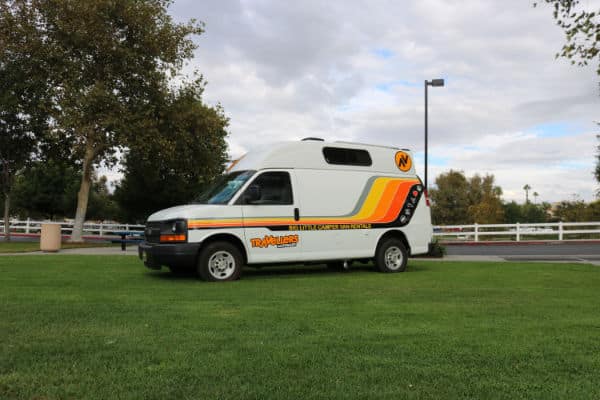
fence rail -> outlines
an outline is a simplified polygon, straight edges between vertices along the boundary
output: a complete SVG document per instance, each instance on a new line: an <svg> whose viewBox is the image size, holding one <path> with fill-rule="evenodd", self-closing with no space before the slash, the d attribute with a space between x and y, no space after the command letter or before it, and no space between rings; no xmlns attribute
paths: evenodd
<svg viewBox="0 0 600 400"><path fill-rule="evenodd" d="M499 224L478 224L468 225L434 226L434 235L437 239L460 241L471 241L512 240L516 241L529 240L539 240L543 241L577 239L600 239L600 222L557 222L559 223Z"/></svg>
<svg viewBox="0 0 600 400"><path fill-rule="evenodd" d="M144 225L112 223L86 223L83 227L83 235L90 237L99 237L112 236L116 232L122 231L137 232L143 233L144 229ZM28 220L10 220L10 225L9 227L11 234L39 235L41 231L41 225L44 223L55 222L49 221L39 221L27 219ZM73 228L73 222L56 222L61 224L61 235L71 235ZM4 234L4 221L0 219L0 233Z"/></svg>
<svg viewBox="0 0 600 400"><path fill-rule="evenodd" d="M527 240L542 240L595 239L600 239L600 222L575 222L571 223L559 222L557 223L503 224L483 224L434 226L433 235L439 239L451 241L469 241L512 240L516 241ZM85 223L83 230L85 236L96 237L110 236L119 231L143 232L145 225L105 223ZM28 220L10 220L10 233L37 235L41 232L41 224L51 221L39 221L27 219ZM61 222L61 231L62 235L70 235L73 229L73 222ZM4 234L4 222L0 219L0 233Z"/></svg>

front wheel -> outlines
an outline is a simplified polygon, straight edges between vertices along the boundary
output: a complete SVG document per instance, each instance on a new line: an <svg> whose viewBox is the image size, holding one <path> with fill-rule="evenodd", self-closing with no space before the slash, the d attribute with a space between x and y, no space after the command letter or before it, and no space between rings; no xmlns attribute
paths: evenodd
<svg viewBox="0 0 600 400"><path fill-rule="evenodd" d="M401 240L394 238L390 238L383 241L377 249L375 257L375 264L378 271L387 273L392 272L402 272L406 270L408 254L405 246Z"/></svg>
<svg viewBox="0 0 600 400"><path fill-rule="evenodd" d="M218 282L238 280L241 274L243 258L238 248L234 245L228 242L215 242L209 244L201 251L198 262L197 271L200 278L206 281Z"/></svg>

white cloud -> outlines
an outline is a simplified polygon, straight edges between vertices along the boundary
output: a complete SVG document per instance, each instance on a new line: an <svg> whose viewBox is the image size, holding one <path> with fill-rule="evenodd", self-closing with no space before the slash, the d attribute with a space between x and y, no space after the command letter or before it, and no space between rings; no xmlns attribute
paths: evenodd
<svg viewBox="0 0 600 400"><path fill-rule="evenodd" d="M565 39L553 20L550 7L520 0L498 1L469 0L462 2L427 0L410 2L372 1L308 1L298 2L226 0L198 2L191 0L177 0L170 10L177 19L198 18L206 23L206 33L197 39L199 48L191 68L198 68L209 81L205 98L212 103L221 102L231 120L230 151L234 157L253 147L254 143L297 139L310 136L412 147L420 155L423 150L423 80L440 77L446 78L446 88L430 88L430 155L445 162L431 165L430 178L451 168L463 170L467 173L493 173L508 199L522 199L522 185L528 182L540 195L540 200L554 201L571 197L573 192L590 201L597 186L592 175L596 145L594 120L600 120L600 93L594 67L578 68L561 59L553 59ZM582 2L587 9L600 8L600 1ZM562 133L555 125L551 136L546 131L551 124L570 128Z"/></svg>
<svg viewBox="0 0 600 400"><path fill-rule="evenodd" d="M591 132L570 136L547 138L541 139L532 134L518 133L498 136L487 136L474 143L474 149L456 148L445 157L449 157L444 168L462 169L469 176L476 173L485 174L494 174L499 185L504 188L504 197L508 200L523 200L524 193L521 189L527 183L540 195L540 201L554 201L560 199L570 199L575 193L584 198L592 198L595 188L590 182L592 178L595 138ZM440 149L432 149L433 155Z"/></svg>

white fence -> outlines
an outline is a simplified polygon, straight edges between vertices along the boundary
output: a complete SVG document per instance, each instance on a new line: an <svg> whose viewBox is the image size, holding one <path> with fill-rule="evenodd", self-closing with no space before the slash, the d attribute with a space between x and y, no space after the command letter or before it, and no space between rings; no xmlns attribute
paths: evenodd
<svg viewBox="0 0 600 400"><path fill-rule="evenodd" d="M83 229L83 235L91 237L101 237L114 235L114 232L126 231L143 233L144 225L105 223L85 223ZM28 219L23 221L17 220L10 220L10 230L11 234L32 235L39 235L41 231L41 224L53 221L36 221ZM64 235L71 235L73 228L73 222L60 222L61 228L61 233ZM0 233L4 234L4 221L0 219Z"/></svg>
<svg viewBox="0 0 600 400"><path fill-rule="evenodd" d="M571 223L561 222L556 223L504 224L484 224L441 226L434 226L434 236L441 240L468 241L474 241L507 240L511 241L534 240L546 241L551 240L588 239L600 239L600 222L575 222Z"/></svg>
<svg viewBox="0 0 600 400"><path fill-rule="evenodd" d="M531 240L562 240L587 238L592 239L600 239L600 222L585 222L569 223L560 222L556 223L506 224L484 224L441 226L434 226L434 236L441 240L466 241L508 240L512 241ZM84 236L99 237L114 235L114 232L125 231L142 233L145 225L100 223L86 223L84 227ZM10 220L10 231L15 234L38 235L41 230L41 224L50 221L36 221L28 219L23 221L15 220ZM65 221L61 226L62 235L71 235L73 224ZM4 223L0 219L0 233L4 233Z"/></svg>

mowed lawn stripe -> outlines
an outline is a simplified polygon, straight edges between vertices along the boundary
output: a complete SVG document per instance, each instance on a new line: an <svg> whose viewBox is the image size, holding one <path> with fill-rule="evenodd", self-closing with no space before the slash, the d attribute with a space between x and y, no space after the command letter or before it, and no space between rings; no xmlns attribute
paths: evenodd
<svg viewBox="0 0 600 400"><path fill-rule="evenodd" d="M242 281L215 285L145 269L134 256L56 256L0 257L0 398L162 399L167 398L326 398L600 398L600 267L580 264L498 263L443 263L411 259L407 273L381 274L360 266L347 273L330 273L323 267L245 269Z"/></svg>

